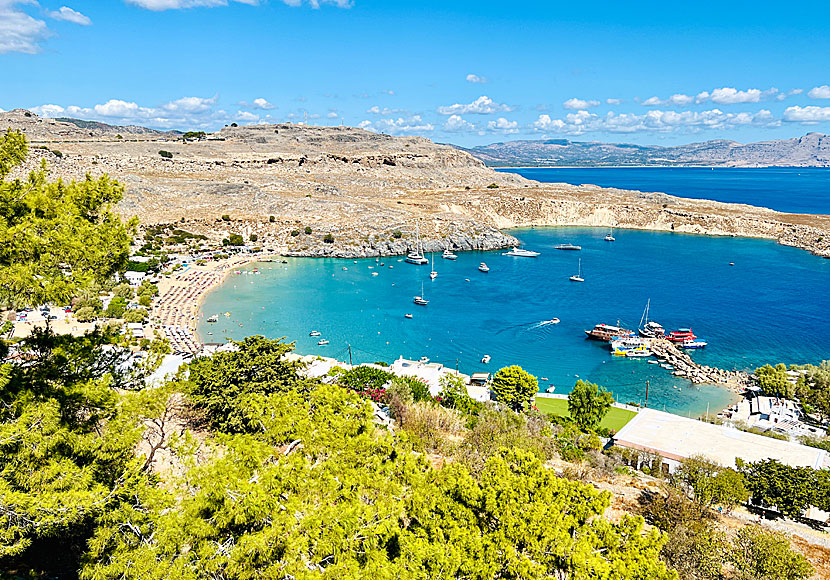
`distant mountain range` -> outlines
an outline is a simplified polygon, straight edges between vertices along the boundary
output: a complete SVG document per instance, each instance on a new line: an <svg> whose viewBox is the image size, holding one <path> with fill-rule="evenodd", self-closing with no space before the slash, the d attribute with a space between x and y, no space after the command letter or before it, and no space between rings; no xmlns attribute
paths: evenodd
<svg viewBox="0 0 830 580"><path fill-rule="evenodd" d="M618 143L584 142L562 139L513 141L463 149L484 162L489 166L533 166L537 167L574 166L705 166L750 167L784 166L793 167L830 167L830 136L818 133L809 133L803 137L744 144L727 140L715 140L679 146L653 146Z"/></svg>

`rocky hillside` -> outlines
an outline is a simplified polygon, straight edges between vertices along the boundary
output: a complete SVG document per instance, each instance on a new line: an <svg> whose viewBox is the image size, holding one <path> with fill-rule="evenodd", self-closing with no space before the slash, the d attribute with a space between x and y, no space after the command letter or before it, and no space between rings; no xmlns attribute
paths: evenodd
<svg viewBox="0 0 830 580"><path fill-rule="evenodd" d="M817 133L809 133L803 137L746 144L725 140L715 140L674 147L652 146L618 143L581 142L564 139L517 141L487 145L466 150L490 166L624 166L628 165L758 167L776 166L805 167L830 167L830 137Z"/></svg>
<svg viewBox="0 0 830 580"><path fill-rule="evenodd" d="M257 237L258 245L297 255L354 257L405 253L412 246L417 221L426 249L494 249L515 243L515 239L499 230L515 226L576 225L767 237L830 257L830 217L784 214L757 208L632 191L533 182L513 174L496 172L464 151L417 137L394 137L348 127L313 127L289 124L227 127L198 141L185 141L180 134L123 131L119 140L109 129L39 118L26 110L0 114L0 127L24 130L31 140L30 155L17 177L46 160L53 176L74 179L107 174L125 185L126 194L118 209L126 216L137 215L144 224L180 222L186 229L218 241L232 233ZM310 226L314 234L291 235Z"/></svg>

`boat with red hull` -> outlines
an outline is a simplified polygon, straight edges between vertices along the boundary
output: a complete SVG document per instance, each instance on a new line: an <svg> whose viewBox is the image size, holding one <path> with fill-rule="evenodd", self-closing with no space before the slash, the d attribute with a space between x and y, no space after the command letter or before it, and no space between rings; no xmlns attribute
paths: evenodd
<svg viewBox="0 0 830 580"><path fill-rule="evenodd" d="M682 343L688 341L693 341L698 337L692 332L691 328L681 328L675 331L671 331L666 337L669 341L677 343Z"/></svg>
<svg viewBox="0 0 830 580"><path fill-rule="evenodd" d="M633 336L634 335L633 331L616 326L604 324L597 324L593 329L584 331L589 339L609 342L616 339Z"/></svg>

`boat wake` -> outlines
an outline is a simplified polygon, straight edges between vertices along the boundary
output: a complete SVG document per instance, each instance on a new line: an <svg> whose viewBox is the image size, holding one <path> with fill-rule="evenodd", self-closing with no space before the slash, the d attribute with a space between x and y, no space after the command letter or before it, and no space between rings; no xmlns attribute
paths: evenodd
<svg viewBox="0 0 830 580"><path fill-rule="evenodd" d="M551 326L559 323L561 321L557 318L547 320L543 320L532 324L528 327L528 330L532 330L548 326Z"/></svg>

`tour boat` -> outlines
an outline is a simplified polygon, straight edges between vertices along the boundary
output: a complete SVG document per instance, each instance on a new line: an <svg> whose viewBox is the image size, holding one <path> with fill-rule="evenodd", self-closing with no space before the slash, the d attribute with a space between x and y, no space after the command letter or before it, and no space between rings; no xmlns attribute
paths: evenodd
<svg viewBox="0 0 830 580"><path fill-rule="evenodd" d="M435 270L434 263L434 253L432 256L432 263L430 275L430 279L434 280L438 275L437 271Z"/></svg>
<svg viewBox="0 0 830 580"><path fill-rule="evenodd" d="M456 260L458 256L448 249L445 249L442 254L442 258L452 260Z"/></svg>
<svg viewBox="0 0 830 580"><path fill-rule="evenodd" d="M218 320L219 314L215 314L208 317L206 321L209 323L214 323L218 322Z"/></svg>
<svg viewBox="0 0 830 580"><path fill-rule="evenodd" d="M416 220L416 246L415 250L409 253L406 258L405 261L412 264L420 265L424 265L430 262L423 256L420 239L418 222Z"/></svg>
<svg viewBox="0 0 830 580"><path fill-rule="evenodd" d="M681 328L676 331L671 331L668 336L665 337L672 342L679 343L696 339L697 337L690 328Z"/></svg>
<svg viewBox="0 0 830 580"><path fill-rule="evenodd" d="M487 263L481 262L478 268L479 270L480 271L485 273L489 272L490 268L485 264Z"/></svg>
<svg viewBox="0 0 830 580"><path fill-rule="evenodd" d="M665 334L665 329L659 323L649 320L650 299L649 299L642 315L640 323L638 326L638 331L639 335L645 338L662 338Z"/></svg>
<svg viewBox="0 0 830 580"><path fill-rule="evenodd" d="M519 257L536 257L541 254L538 252L528 250L517 247L513 247L511 250L503 254L503 255Z"/></svg>
<svg viewBox="0 0 830 580"><path fill-rule="evenodd" d="M598 324L591 330L585 330L586 335L591 339L609 342L614 339L618 338L629 337L633 335L632 331L616 326L604 324Z"/></svg>
<svg viewBox="0 0 830 580"><path fill-rule="evenodd" d="M314 330L309 333L310 338L311 337L316 337L321 336L321 332Z"/></svg>
<svg viewBox="0 0 830 580"><path fill-rule="evenodd" d="M412 319L413 317L414 316L410 313L406 313L405 316L405 318Z"/></svg>
<svg viewBox="0 0 830 580"><path fill-rule="evenodd" d="M485 363L489 363L491 359L491 355L487 354L482 357L481 362L487 364Z"/></svg>
<svg viewBox="0 0 830 580"><path fill-rule="evenodd" d="M555 249L562 250L573 250L577 251L582 249L581 246L568 243L564 243L566 244L560 244L555 246Z"/></svg>
<svg viewBox="0 0 830 580"><path fill-rule="evenodd" d="M579 261L578 271L578 275L572 275L569 279L570 281L577 282L584 282L584 278L582 277L581 262L581 258Z"/></svg>
<svg viewBox="0 0 830 580"><path fill-rule="evenodd" d="M694 349L703 348L707 346L707 342L702 340L685 340L680 345L681 347L687 349Z"/></svg>
<svg viewBox="0 0 830 580"><path fill-rule="evenodd" d="M318 341L317 344L321 346L324 345L328 345L330 342L331 341L324 339L322 339Z"/></svg>

